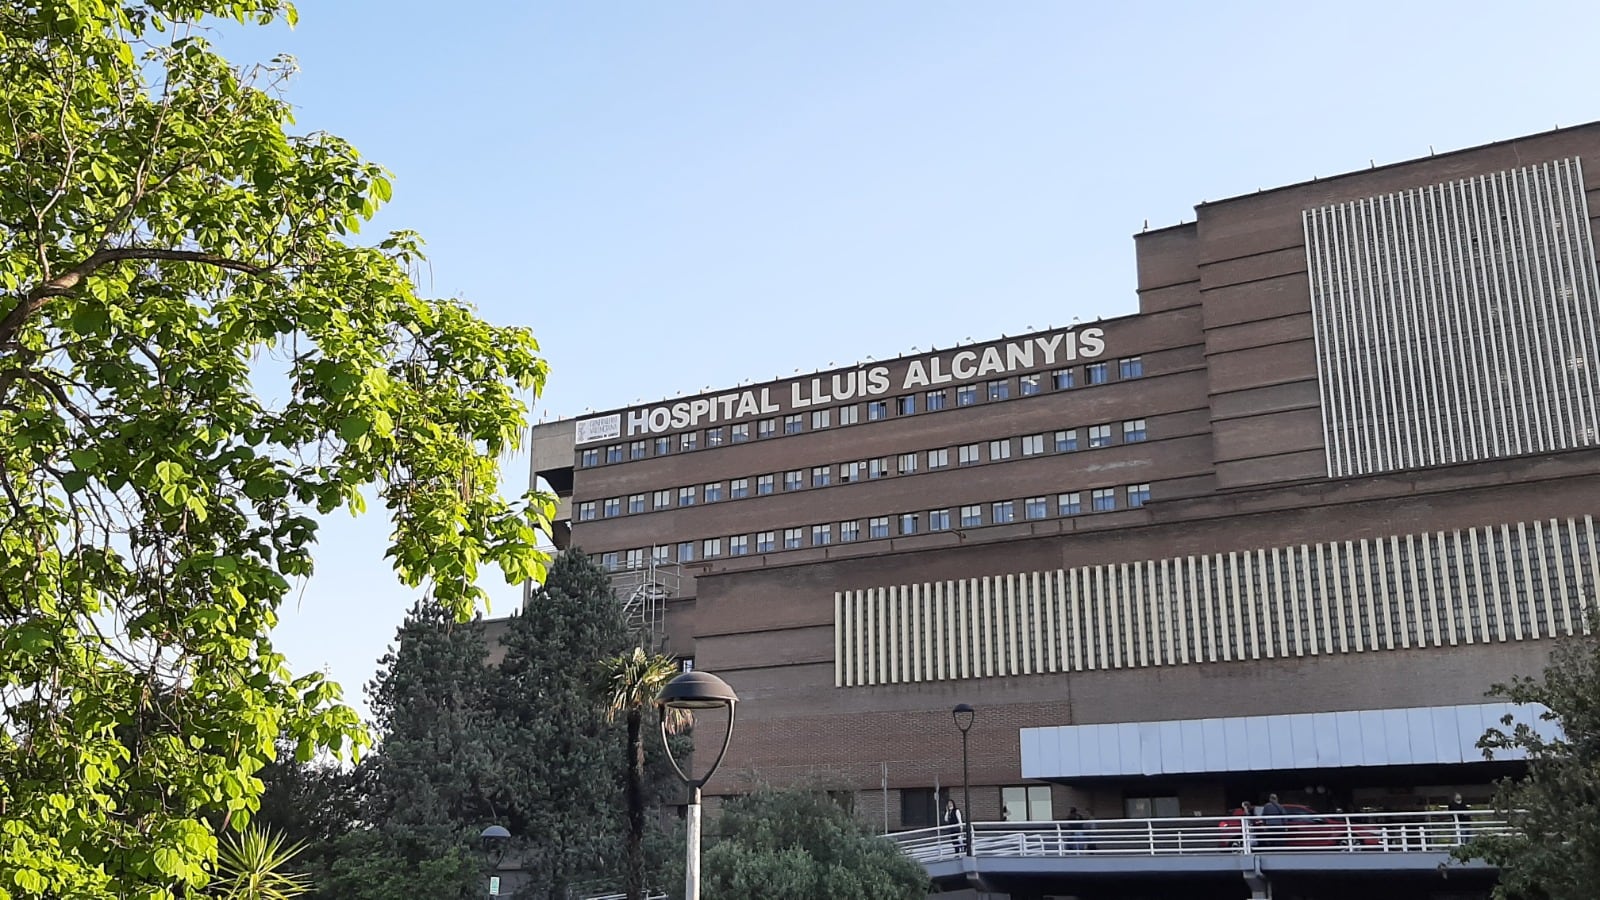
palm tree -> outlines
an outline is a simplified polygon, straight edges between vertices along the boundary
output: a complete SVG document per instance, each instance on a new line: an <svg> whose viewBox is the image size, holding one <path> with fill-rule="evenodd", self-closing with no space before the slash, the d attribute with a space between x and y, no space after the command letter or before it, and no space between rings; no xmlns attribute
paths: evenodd
<svg viewBox="0 0 1600 900"><path fill-rule="evenodd" d="M644 893L643 839L645 822L644 795L645 763L643 728L647 713L655 706L663 686L680 671L677 663L667 656L648 653L636 646L632 651L606 660L612 691L607 713L611 722L622 716L626 723L625 767L626 801L628 822L626 890L629 900L642 900ZM671 734L687 729L692 720L685 710L665 709L665 728Z"/></svg>
<svg viewBox="0 0 1600 900"><path fill-rule="evenodd" d="M219 846L216 867L217 879L213 882L212 893L223 900L287 900L309 893L311 886L308 876L285 871L291 860L302 851L304 844L298 843L285 846L283 835L252 826L241 833L230 833Z"/></svg>

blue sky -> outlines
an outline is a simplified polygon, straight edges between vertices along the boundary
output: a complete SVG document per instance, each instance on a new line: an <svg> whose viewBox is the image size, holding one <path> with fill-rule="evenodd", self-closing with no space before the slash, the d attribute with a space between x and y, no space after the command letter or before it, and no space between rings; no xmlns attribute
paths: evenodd
<svg viewBox="0 0 1600 900"><path fill-rule="evenodd" d="M395 198L370 233L408 227L425 235L432 263L424 289L472 301L488 320L532 326L553 368L538 415L565 416L860 360L1135 311L1132 232L1191 218L1197 202L1598 119L1592 35L1600 31L1600 7L1592 3L1267 3L869 2L483 3L357 2L301 4L299 27L224 31L218 40L235 63L292 53L302 69L287 91L303 131L334 131L395 172ZM278 643L297 669L327 668L356 702L411 599L383 562L386 522L334 515L324 524L316 574L284 612ZM518 592L495 581L496 613L513 608Z"/></svg>

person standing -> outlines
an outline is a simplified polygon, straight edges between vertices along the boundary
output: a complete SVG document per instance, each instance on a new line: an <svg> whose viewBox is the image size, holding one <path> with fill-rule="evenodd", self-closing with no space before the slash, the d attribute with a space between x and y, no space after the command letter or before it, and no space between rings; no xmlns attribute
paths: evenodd
<svg viewBox="0 0 1600 900"><path fill-rule="evenodd" d="M1265 840L1261 842L1262 847L1271 846L1273 837L1278 836L1286 826L1280 821L1276 821L1287 815L1287 811L1279 802L1278 795L1270 793L1266 804L1261 808L1260 812L1264 819Z"/></svg>
<svg viewBox="0 0 1600 900"><path fill-rule="evenodd" d="M955 826L955 847L958 855L965 853L965 829L961 827L964 823L962 812L952 799L948 799L941 823L945 827Z"/></svg>
<svg viewBox="0 0 1600 900"><path fill-rule="evenodd" d="M1457 792L1446 806L1451 814L1453 826L1455 844L1459 845L1465 842L1465 837L1463 829L1463 813L1468 811L1469 807L1464 801L1461 794Z"/></svg>

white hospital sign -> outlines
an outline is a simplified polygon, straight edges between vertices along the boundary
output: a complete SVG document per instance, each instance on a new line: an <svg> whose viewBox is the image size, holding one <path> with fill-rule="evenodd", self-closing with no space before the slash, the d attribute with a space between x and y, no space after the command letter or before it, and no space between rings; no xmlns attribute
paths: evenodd
<svg viewBox="0 0 1600 900"><path fill-rule="evenodd" d="M948 352L910 360L897 383L891 376L890 366L878 365L790 382L785 392L782 385L756 388L581 420L576 422L576 444L621 438L625 415L627 436L664 432L740 420L848 400L882 396L894 390L906 392L1098 357L1105 353L1104 331L1099 328L1084 328L982 348Z"/></svg>

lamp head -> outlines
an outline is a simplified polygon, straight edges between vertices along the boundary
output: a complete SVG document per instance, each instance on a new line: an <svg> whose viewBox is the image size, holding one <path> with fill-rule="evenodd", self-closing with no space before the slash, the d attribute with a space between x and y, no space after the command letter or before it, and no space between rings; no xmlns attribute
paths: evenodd
<svg viewBox="0 0 1600 900"><path fill-rule="evenodd" d="M952 718L959 731L964 735L968 732L972 725L975 717L975 709L967 703L960 703L952 711Z"/></svg>
<svg viewBox="0 0 1600 900"><path fill-rule="evenodd" d="M504 855L506 847L510 837L509 831L502 826L496 825L487 826L480 834L485 859L491 867L497 866Z"/></svg>
<svg viewBox="0 0 1600 900"><path fill-rule="evenodd" d="M696 670L682 673L674 677L663 686L658 701L662 706L679 709L713 709L723 707L731 707L739 700L731 687L719 677L708 672Z"/></svg>

